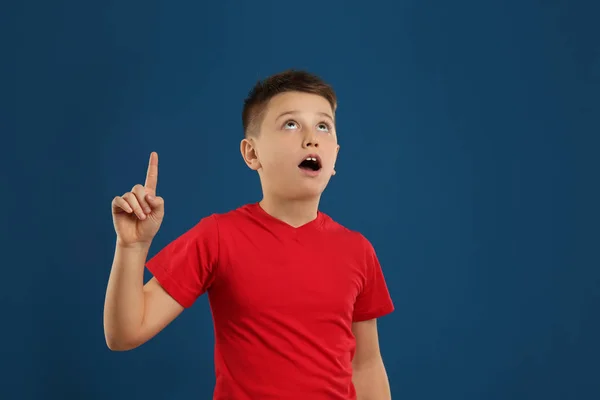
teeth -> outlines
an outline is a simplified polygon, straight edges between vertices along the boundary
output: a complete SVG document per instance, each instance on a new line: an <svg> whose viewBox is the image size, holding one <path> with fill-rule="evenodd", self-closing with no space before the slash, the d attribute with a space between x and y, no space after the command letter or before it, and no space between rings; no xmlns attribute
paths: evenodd
<svg viewBox="0 0 600 400"><path fill-rule="evenodd" d="M307 156L306 161L312 161L316 162L317 161L316 158L312 157L308 157Z"/></svg>

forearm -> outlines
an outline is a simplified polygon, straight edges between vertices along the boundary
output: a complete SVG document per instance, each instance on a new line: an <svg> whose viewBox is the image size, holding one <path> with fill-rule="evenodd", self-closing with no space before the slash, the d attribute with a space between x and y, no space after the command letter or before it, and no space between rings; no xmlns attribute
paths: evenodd
<svg viewBox="0 0 600 400"><path fill-rule="evenodd" d="M144 290L143 275L145 264L150 245L125 247L117 243L107 288L104 311L104 330L107 343L112 350L126 350L135 346L136 338L141 329L144 313Z"/></svg>
<svg viewBox="0 0 600 400"><path fill-rule="evenodd" d="M389 382L384 364L381 358L380 358L366 365L355 365L353 371L353 381L357 394L357 400L391 400L391 394Z"/></svg>

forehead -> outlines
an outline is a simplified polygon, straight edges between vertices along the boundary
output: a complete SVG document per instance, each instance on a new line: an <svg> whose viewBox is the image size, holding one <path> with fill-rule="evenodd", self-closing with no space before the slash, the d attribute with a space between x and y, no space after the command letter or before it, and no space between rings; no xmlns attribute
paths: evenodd
<svg viewBox="0 0 600 400"><path fill-rule="evenodd" d="M325 113L333 116L333 112L330 104L325 98L319 95L309 93L297 92L287 92L276 95L270 100L267 108L265 117L269 119L275 118L282 113L291 111L303 113Z"/></svg>

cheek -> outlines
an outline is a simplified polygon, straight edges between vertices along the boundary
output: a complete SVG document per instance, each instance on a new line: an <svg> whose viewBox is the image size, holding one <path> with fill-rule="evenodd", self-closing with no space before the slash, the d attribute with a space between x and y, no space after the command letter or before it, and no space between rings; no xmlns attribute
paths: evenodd
<svg viewBox="0 0 600 400"><path fill-rule="evenodd" d="M337 151L335 147L332 149L328 149L327 154L328 154L327 159L327 167L332 168L333 168L337 160Z"/></svg>
<svg viewBox="0 0 600 400"><path fill-rule="evenodd" d="M289 157L287 157L275 148L266 149L260 158L261 166L266 169L276 170L280 168L287 163L289 163Z"/></svg>

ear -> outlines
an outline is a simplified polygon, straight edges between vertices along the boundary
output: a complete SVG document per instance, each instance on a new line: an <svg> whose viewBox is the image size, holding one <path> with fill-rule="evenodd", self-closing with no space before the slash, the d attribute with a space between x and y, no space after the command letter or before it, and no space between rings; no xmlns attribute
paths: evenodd
<svg viewBox="0 0 600 400"><path fill-rule="evenodd" d="M260 163L258 159L257 152L255 146L255 142L253 138L244 138L240 144L240 148L241 154L245 162L249 168L256 171L261 167Z"/></svg>
<svg viewBox="0 0 600 400"><path fill-rule="evenodd" d="M336 157L334 162L334 166L332 172L332 176L336 174L335 167L335 161L337 161L337 157L339 153L340 148L339 144L336 149Z"/></svg>

